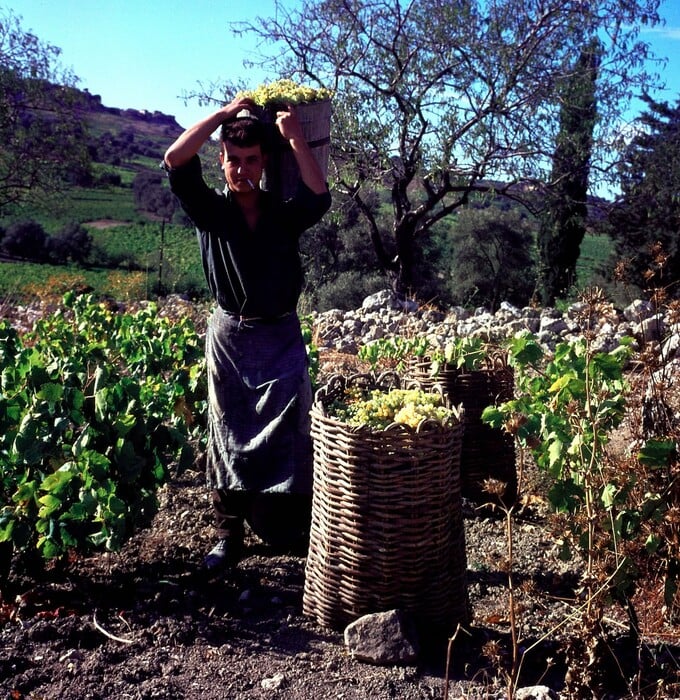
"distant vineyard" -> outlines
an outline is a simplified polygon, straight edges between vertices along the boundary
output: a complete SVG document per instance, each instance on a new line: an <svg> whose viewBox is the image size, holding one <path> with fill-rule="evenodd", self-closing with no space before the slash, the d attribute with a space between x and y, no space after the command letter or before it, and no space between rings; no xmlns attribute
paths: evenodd
<svg viewBox="0 0 680 700"><path fill-rule="evenodd" d="M143 223L101 228L90 227L93 243L91 262L88 266L40 264L20 261L3 262L0 271L0 298L19 300L53 296L60 297L67 291L90 292L99 298L111 298L124 301L153 298L157 293L185 293L195 297L205 297L207 293L198 248L192 229L176 225L166 226L162 241L160 223ZM163 264L160 268L161 248Z"/></svg>

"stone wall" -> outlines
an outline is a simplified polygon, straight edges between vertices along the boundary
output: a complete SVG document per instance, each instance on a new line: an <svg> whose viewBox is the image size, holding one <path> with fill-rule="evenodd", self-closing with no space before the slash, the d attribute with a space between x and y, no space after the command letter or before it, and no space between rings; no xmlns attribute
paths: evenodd
<svg viewBox="0 0 680 700"><path fill-rule="evenodd" d="M548 349L554 349L557 343L580 338L586 333L592 333L594 349L608 351L614 349L625 336L634 337L637 349L649 344L667 360L674 358L680 345L680 319L672 317L671 312L658 312L649 301L636 300L624 309L616 309L607 303L598 304L594 313L588 304L581 302L572 304L563 312L553 308L516 307L504 302L495 313L479 308L471 312L460 307L444 312L421 306L410 300L402 301L389 292L383 291L367 297L359 309L347 311L335 309L314 315L314 323L317 333L316 343L320 348L355 354L361 346L385 337L427 337L434 347L444 348L446 342L456 337L479 336L491 342L501 342L521 331L528 330Z"/></svg>

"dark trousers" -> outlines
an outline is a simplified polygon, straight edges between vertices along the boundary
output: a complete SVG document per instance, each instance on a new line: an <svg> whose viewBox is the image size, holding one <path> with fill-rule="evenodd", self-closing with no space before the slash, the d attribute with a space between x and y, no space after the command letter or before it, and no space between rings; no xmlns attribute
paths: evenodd
<svg viewBox="0 0 680 700"><path fill-rule="evenodd" d="M250 492L212 489L212 502L218 539L226 538L235 541L242 541L244 534L244 521L251 513L254 494Z"/></svg>
<svg viewBox="0 0 680 700"><path fill-rule="evenodd" d="M255 534L269 544L280 546L292 546L297 547L308 538L311 515L311 496L303 494L268 493L264 494L250 492L215 489L212 492L212 502L218 539L226 538L237 544L242 543L245 529L244 524L246 520Z"/></svg>

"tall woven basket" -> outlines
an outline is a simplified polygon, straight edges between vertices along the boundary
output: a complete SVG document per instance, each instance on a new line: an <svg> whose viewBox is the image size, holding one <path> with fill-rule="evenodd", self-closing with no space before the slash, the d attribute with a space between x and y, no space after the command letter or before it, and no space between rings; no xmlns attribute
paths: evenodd
<svg viewBox="0 0 680 700"><path fill-rule="evenodd" d="M463 404L465 427L461 455L461 488L463 496L477 503L486 503L497 499L485 489L484 482L488 479L494 479L506 485L501 497L506 504L512 503L517 497L517 479L515 447L511 436L482 422L481 415L485 408L512 399L514 394L514 374L505 357L493 355L489 357L483 366L476 370L465 370L445 365L433 376L431 372L431 361L427 359L412 360L407 371L407 377L425 387L437 384L442 385L449 402Z"/></svg>
<svg viewBox="0 0 680 700"><path fill-rule="evenodd" d="M321 100L316 102L296 105L295 110L305 138L325 178L327 177L330 151L331 100ZM277 129L274 129L272 149L269 154L262 185L266 190L272 192L282 199L288 199L296 193L300 178L298 166L289 144L282 139ZM267 119L274 123L277 109L284 109L283 105L272 104L267 110Z"/></svg>
<svg viewBox="0 0 680 700"><path fill-rule="evenodd" d="M312 410L312 435L314 442L314 484L310 540L302 609L324 626L338 629L363 615L398 608L411 614L418 623L448 634L469 620L465 544L459 476L462 423L446 428L432 421L422 422L418 430L395 424L380 432L349 426L329 416L326 407L355 382L385 388L380 382L364 375L351 378L334 377L318 392Z"/></svg>

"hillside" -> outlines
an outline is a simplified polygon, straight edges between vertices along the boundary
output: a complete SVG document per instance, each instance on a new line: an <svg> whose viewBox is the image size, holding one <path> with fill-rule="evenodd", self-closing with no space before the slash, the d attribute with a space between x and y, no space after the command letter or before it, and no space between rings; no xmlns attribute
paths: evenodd
<svg viewBox="0 0 680 700"><path fill-rule="evenodd" d="M8 209L0 219L0 226L6 226L16 221L34 220L38 222L52 235L68 223L88 224L102 221L129 223L149 221L155 219L136 208L132 184L141 171L158 172L158 164L166 148L183 130L174 117L158 111L105 106L100 96L84 91L77 91L81 102L80 111L84 125L91 164L88 170L78 176L68 191L59 193L58 197L46 199L44 195L37 195L13 210Z"/></svg>
<svg viewBox="0 0 680 700"><path fill-rule="evenodd" d="M93 134L108 132L120 134L127 131L131 131L153 141L167 143L168 138L173 138L180 134L183 130L173 115L167 115L161 112L141 109L110 107L103 105L99 95L93 95L86 90L81 93L83 104L83 116Z"/></svg>
<svg viewBox="0 0 680 700"><path fill-rule="evenodd" d="M13 251L6 249L0 259L0 299L8 296L30 298L51 293L58 296L68 289L90 290L104 296L148 295L150 289L203 294L203 282L192 228L176 212L175 225L164 226L158 216L141 208L139 194L145 188L166 188L165 178L159 167L164 151L183 130L174 117L158 111L113 107L102 104L100 96L78 91L90 162L89 167L72 176L72 184L51 197L38 192L21 205L4 209L0 221L0 238L14 226L39 225L47 236L48 248L38 242ZM82 258L69 252L68 257L56 258L48 244L76 226L85 227L91 239L91 246ZM159 260L164 260L162 271Z"/></svg>
<svg viewBox="0 0 680 700"><path fill-rule="evenodd" d="M49 237L58 237L73 224L85 226L92 239L92 249L81 261L72 255L70 270L58 259L32 256L28 270L24 250L37 251L36 246L26 246L3 264L0 276L0 295L31 296L47 287L52 290L79 288L92 290L99 295L140 294L144 297L157 288L199 296L206 293L192 227L178 209L172 217L173 226L161 227L161 219L137 206L145 182L155 189L168 187L158 166L165 150L184 129L174 117L155 110L103 105L100 95L78 90L90 159L90 168L74 176L68 189L49 199L36 195L24 205L0 215L0 234L14 224L37 222ZM609 254L611 242L603 237L588 234L582 246L581 268L587 271L578 277L588 279ZM207 182L215 187L224 180L219 170L216 144L208 144L202 160ZM334 298L323 301L324 306L345 304L347 295L339 282L337 295L332 283L329 287ZM367 261L373 260L374 254L366 237L361 244ZM357 291L358 297L376 290L370 286ZM353 274L354 262L335 265L340 269L349 264L349 275ZM326 279L315 279L313 269L308 278L323 286ZM599 211L599 202L591 201L591 215ZM383 202L389 208L389 192L383 192ZM355 235L343 229L337 236ZM449 293L445 288L427 294Z"/></svg>

